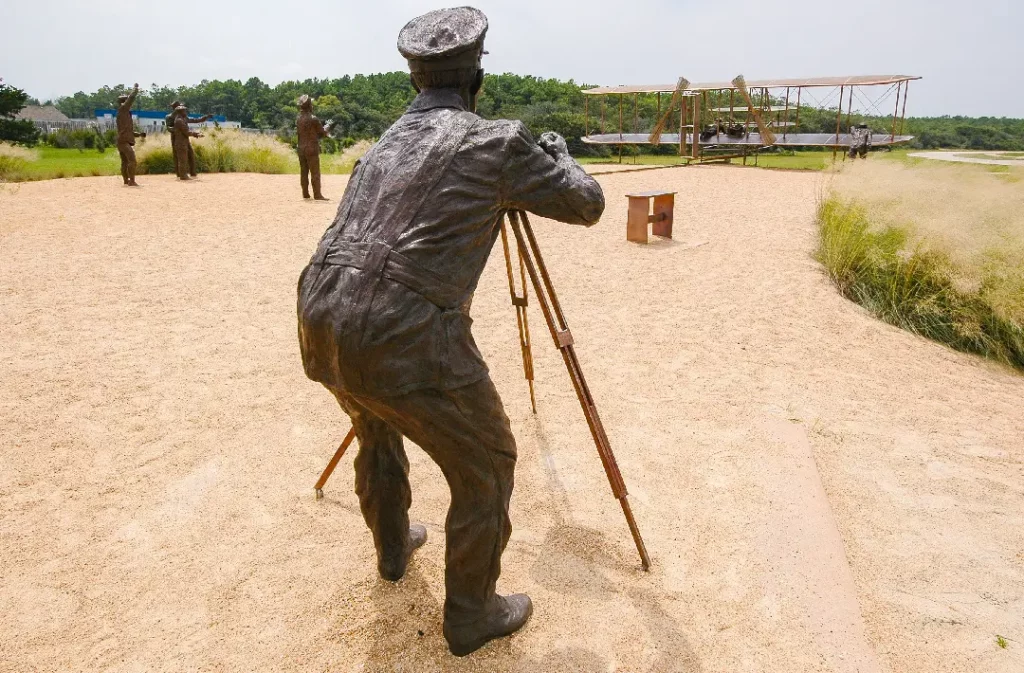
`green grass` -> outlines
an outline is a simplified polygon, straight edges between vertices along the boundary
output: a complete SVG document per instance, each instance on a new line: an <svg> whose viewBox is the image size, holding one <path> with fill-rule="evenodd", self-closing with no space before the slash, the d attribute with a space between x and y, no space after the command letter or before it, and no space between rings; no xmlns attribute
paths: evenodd
<svg viewBox="0 0 1024 673"><path fill-rule="evenodd" d="M998 646L1003 649L1007 648L1008 644L1007 640L1001 635L996 635L996 641Z"/></svg>
<svg viewBox="0 0 1024 673"><path fill-rule="evenodd" d="M965 352L978 353L1024 370L1024 326L993 307L986 294L986 284L997 282L995 278L985 278L980 287L974 290L959 288L954 280L958 275L958 270L947 254L911 245L906 231L895 226L873 227L863 208L829 196L819 206L820 241L817 257L840 292L848 298L862 305L882 320Z"/></svg>
<svg viewBox="0 0 1024 673"><path fill-rule="evenodd" d="M38 160L26 162L20 174L8 179L19 181L51 179L55 178L112 175L120 175L120 162L117 150L109 147L104 154L94 150L61 149L41 145L34 150L39 154Z"/></svg>
<svg viewBox="0 0 1024 673"><path fill-rule="evenodd" d="M33 150L40 156L36 161L0 162L0 179L16 182L79 177L120 175L120 159L116 148L108 148L104 154L94 150L63 149L46 146L39 146ZM327 174L349 174L355 161L339 161L340 155L321 154L322 173ZM268 157L255 157L255 163L279 164L280 170L268 171L295 174L299 172L298 160L293 154L284 162L271 161ZM228 170L228 162L221 153L208 157L211 164L223 170ZM213 172L200 162L199 172Z"/></svg>
<svg viewBox="0 0 1024 673"><path fill-rule="evenodd" d="M791 153L765 153L758 156L757 166L763 168L773 168L797 170L823 170L833 165L832 153L817 151L795 151ZM836 161L842 162L842 154L837 152ZM751 162L748 157L748 166ZM738 163L734 159L732 163Z"/></svg>

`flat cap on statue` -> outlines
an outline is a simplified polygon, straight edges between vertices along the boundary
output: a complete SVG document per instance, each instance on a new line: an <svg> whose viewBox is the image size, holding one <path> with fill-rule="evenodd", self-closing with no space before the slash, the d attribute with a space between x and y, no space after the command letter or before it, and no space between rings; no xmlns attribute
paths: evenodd
<svg viewBox="0 0 1024 673"><path fill-rule="evenodd" d="M477 64L484 40L488 27L487 17L479 10L469 6L431 11L408 22L401 30L398 39L398 50L412 65L419 64L428 66L446 63L452 68L471 67Z"/></svg>

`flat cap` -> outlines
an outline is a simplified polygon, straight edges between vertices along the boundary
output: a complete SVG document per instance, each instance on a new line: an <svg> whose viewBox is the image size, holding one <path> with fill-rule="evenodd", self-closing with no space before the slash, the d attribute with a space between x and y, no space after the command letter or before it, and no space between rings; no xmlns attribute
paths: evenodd
<svg viewBox="0 0 1024 673"><path fill-rule="evenodd" d="M408 22L400 32L397 45L400 53L410 62L453 62L453 67L471 66L476 64L476 58L482 50L483 41L488 28L487 17L479 10L469 6L431 11Z"/></svg>

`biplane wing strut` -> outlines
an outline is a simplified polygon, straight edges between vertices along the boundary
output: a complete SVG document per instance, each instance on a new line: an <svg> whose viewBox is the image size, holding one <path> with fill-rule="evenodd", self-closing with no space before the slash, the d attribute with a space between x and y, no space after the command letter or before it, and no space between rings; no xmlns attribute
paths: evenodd
<svg viewBox="0 0 1024 673"><path fill-rule="evenodd" d="M671 118L673 110L678 104L681 108L683 92L688 89L690 82L684 77L679 77L665 113L658 121L648 138L648 142L653 145L659 145L662 132Z"/></svg>
<svg viewBox="0 0 1024 673"><path fill-rule="evenodd" d="M743 75L739 75L732 80L732 84L740 93L747 105L749 113L753 118L758 128L760 136L764 145L767 146L775 145L776 141L775 135L764 123L762 119L760 110L755 107L751 98L744 79Z"/></svg>

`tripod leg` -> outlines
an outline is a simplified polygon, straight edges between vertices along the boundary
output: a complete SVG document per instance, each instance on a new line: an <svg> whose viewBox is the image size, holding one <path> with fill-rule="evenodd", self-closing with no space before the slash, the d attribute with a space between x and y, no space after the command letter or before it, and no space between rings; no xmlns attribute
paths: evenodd
<svg viewBox="0 0 1024 673"><path fill-rule="evenodd" d="M533 414L537 413L534 385L533 363L528 320L528 314L526 306L527 302L527 297L526 272L524 260L521 254L519 260L521 283L523 290L523 295L524 305L518 309L521 316L521 345L524 361L524 368L528 382L530 393L531 403Z"/></svg>
<svg viewBox="0 0 1024 673"><path fill-rule="evenodd" d="M536 415L536 406L534 386L533 363L527 314L528 296L526 281L524 260L521 251L519 256L522 296L517 295L510 249L503 215L501 226L501 232L511 299L513 305L516 309L517 324L523 360L524 373L529 385L532 410Z"/></svg>
<svg viewBox="0 0 1024 673"><path fill-rule="evenodd" d="M628 493L607 436L574 349L574 340L566 322L526 213L521 211L509 211L509 221L517 242L521 259L525 265L535 290L537 298L555 344L561 353L576 392L612 490L613 494L619 501L641 560L642 568L649 571L651 561L628 502Z"/></svg>
<svg viewBox="0 0 1024 673"><path fill-rule="evenodd" d="M355 428L353 427L346 436L322 473L315 486L315 497L317 500L322 499L323 495L322 488L330 477L345 452L352 442L355 437Z"/></svg>

